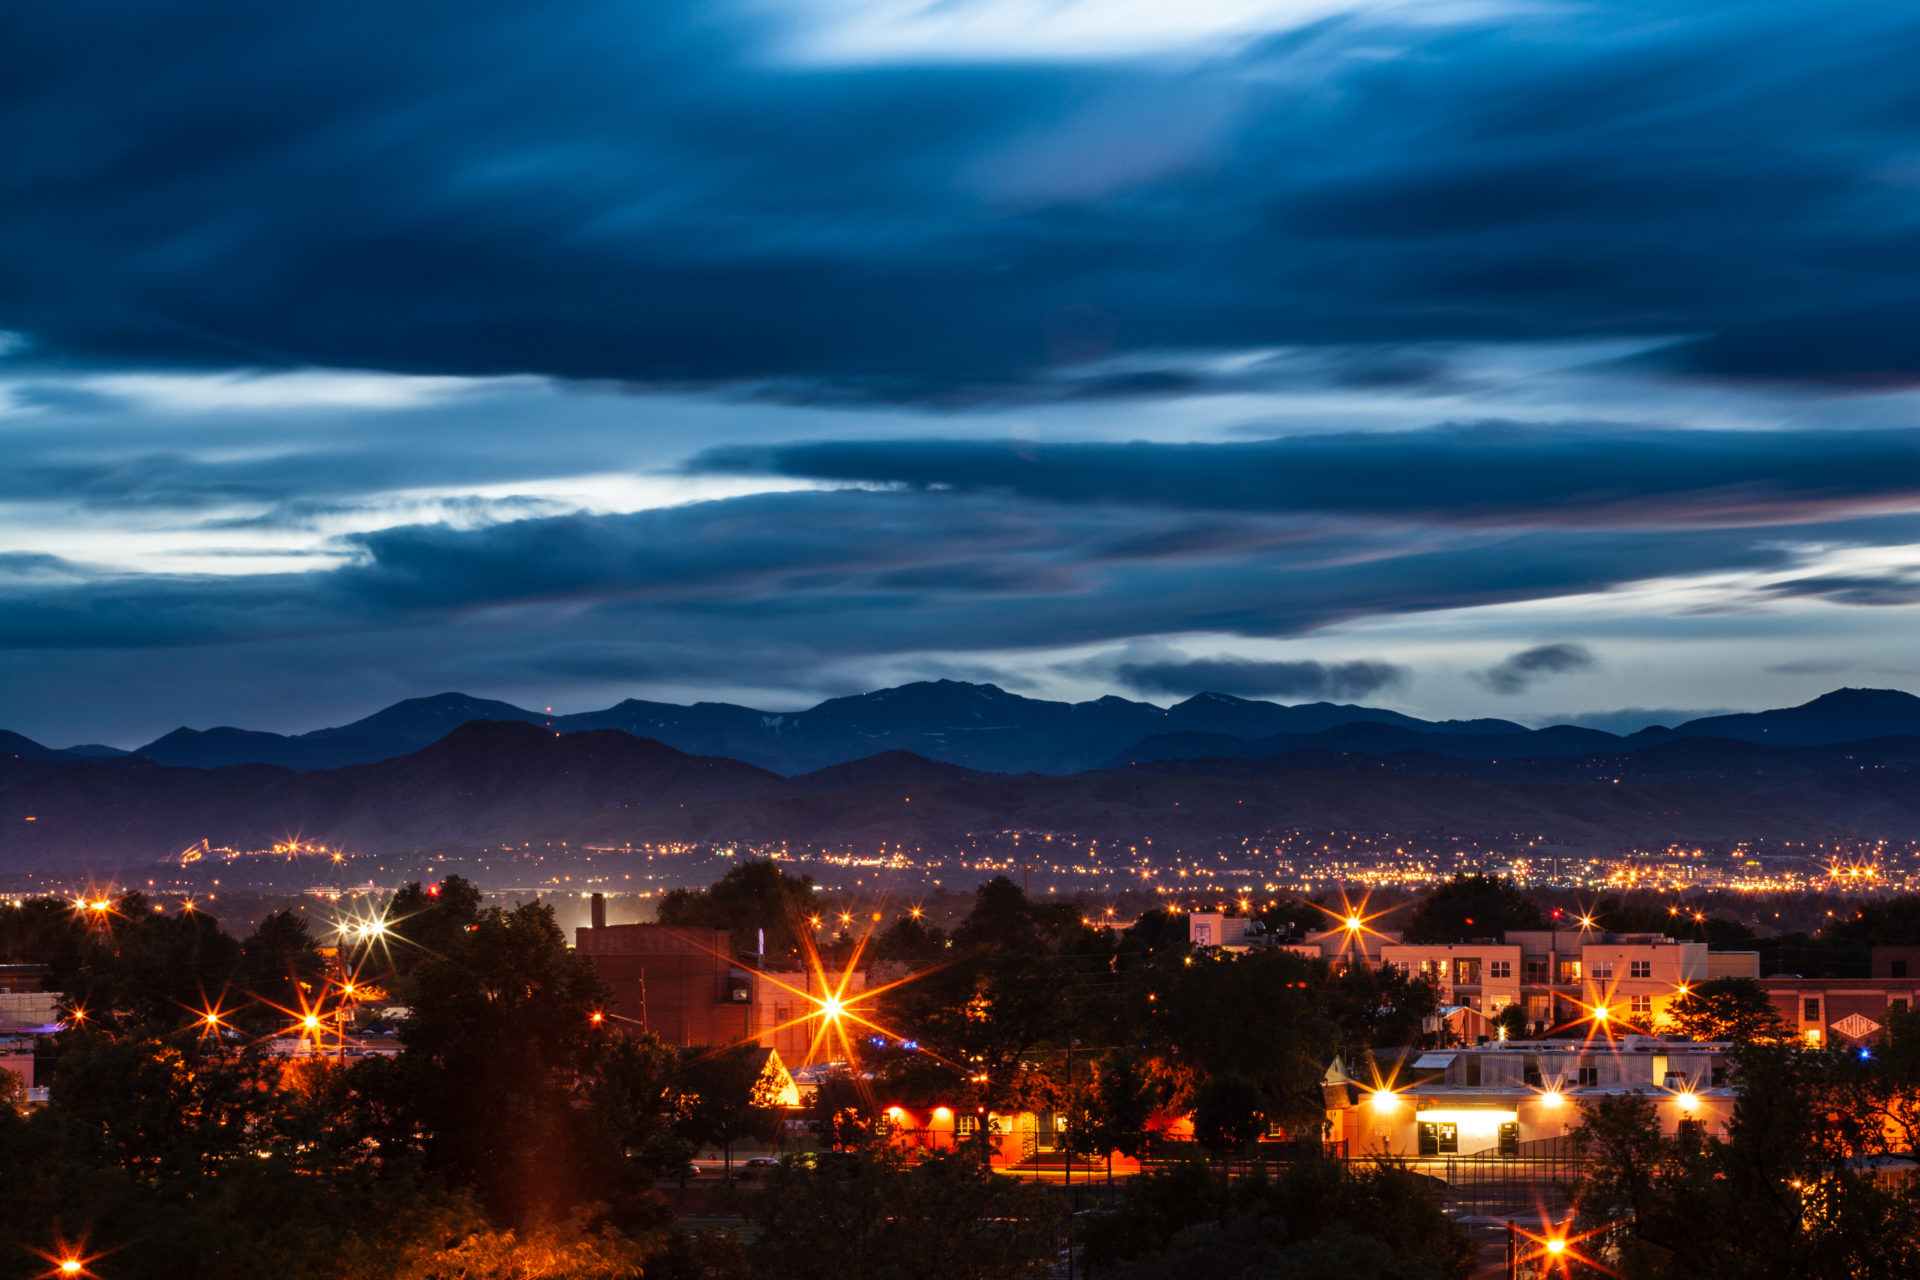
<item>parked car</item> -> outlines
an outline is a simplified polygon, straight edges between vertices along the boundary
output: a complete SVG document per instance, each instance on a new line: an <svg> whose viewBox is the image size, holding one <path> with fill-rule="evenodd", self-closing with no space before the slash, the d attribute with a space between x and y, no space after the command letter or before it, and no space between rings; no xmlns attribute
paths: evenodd
<svg viewBox="0 0 1920 1280"><path fill-rule="evenodd" d="M761 1176L779 1167L781 1162L777 1158L764 1156L746 1159L739 1165L739 1176L744 1179L750 1179Z"/></svg>

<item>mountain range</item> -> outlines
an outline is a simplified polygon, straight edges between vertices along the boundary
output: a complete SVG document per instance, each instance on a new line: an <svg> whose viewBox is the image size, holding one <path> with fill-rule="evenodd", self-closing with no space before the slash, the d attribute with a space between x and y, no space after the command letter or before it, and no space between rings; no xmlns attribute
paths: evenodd
<svg viewBox="0 0 1920 1280"><path fill-rule="evenodd" d="M1800 707L1708 721L1713 737L1685 725L1622 737L1565 727L1535 731L1501 721L1431 725L1389 712L1328 725L1356 708L1282 707L1208 695L1154 714L1180 725L1225 721L1256 731L1277 721L1302 727L1248 738L1188 727L1141 738L1117 753L1095 733L1073 740L1101 715L1123 725L1140 703L1042 704L1039 739L1101 756L1102 768L1063 773L984 771L888 745L916 732L953 752L1012 740L1011 711L1033 702L979 686L935 685L892 690L835 710L840 719L786 730L790 751L840 734L845 752L870 743L869 754L792 774L721 754L696 753L615 727L569 730L563 718L462 720L471 705L424 699L300 742L379 740L363 727L384 717L381 733L460 721L426 746L395 757L327 769L249 762L202 767L159 762L144 752L106 760L51 751L0 753L0 869L106 868L151 863L199 842L258 849L292 836L368 854L542 841L611 845L688 841L959 848L983 832L1051 832L1166 850L1226 849L1268 833L1302 829L1479 835L1525 831L1571 851L1747 839L1920 838L1920 699L1883 691L1842 690ZM978 738L956 740L954 708L978 707ZM917 722L895 710L924 698L946 708Z"/></svg>
<svg viewBox="0 0 1920 1280"><path fill-rule="evenodd" d="M405 700L350 724L290 736L228 727L175 730L133 752L160 764L204 769L243 764L269 764L302 771L376 762L417 751L470 721L519 721L566 734L612 728L693 754L729 757L790 777L896 749L983 772L1067 774L1167 759L1215 757L1259 758L1302 749L1352 750L1375 754L1423 748L1459 757L1566 756L1625 751L1684 738L1711 738L1789 746L1820 745L1920 733L1920 698L1895 690L1841 689L1797 707L1704 718L1621 736L1568 724L1535 730L1503 718L1431 722L1381 708L1320 702L1290 706L1205 692L1168 708L1113 696L1076 704L1027 698L991 685L941 680L834 699L798 712L768 712L726 703L667 704L630 699L600 711L555 715L457 693ZM101 758L110 748L51 749L0 731L0 754L46 761Z"/></svg>

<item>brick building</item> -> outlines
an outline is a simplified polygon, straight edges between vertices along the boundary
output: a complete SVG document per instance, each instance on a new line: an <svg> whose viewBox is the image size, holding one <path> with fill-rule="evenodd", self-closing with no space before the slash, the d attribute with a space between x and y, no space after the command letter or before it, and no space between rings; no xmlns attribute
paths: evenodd
<svg viewBox="0 0 1920 1280"><path fill-rule="evenodd" d="M1872 950L1869 979L1811 978L1783 975L1764 978L1761 983L1789 1026L1805 1042L1816 1045L1863 1046L1878 1040L1891 1014L1912 1011L1920 1000L1920 946L1875 946Z"/></svg>
<svg viewBox="0 0 1920 1280"><path fill-rule="evenodd" d="M576 953L589 959L616 995L612 1013L638 1022L672 1045L733 1044L750 1040L797 1065L805 1061L820 1025L815 1013L830 991L819 976L802 972L772 972L759 969L752 956L734 957L728 930L651 924L605 925L603 902L595 899L592 926L576 929ZM836 994L849 998L867 989L864 971L833 978ZM823 1045L819 1057L840 1056L831 1047Z"/></svg>

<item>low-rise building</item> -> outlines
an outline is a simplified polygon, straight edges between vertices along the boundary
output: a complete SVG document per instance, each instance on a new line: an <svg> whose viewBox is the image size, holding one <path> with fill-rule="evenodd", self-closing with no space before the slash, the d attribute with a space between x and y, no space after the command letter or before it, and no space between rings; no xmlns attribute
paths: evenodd
<svg viewBox="0 0 1920 1280"><path fill-rule="evenodd" d="M1330 1136L1345 1143L1351 1155L1386 1155L1411 1159L1480 1155L1520 1157L1567 1137L1582 1121L1581 1106L1609 1095L1640 1093L1652 1099L1662 1130L1670 1134L1723 1135L1735 1100L1726 1078L1725 1045L1631 1035L1614 1042L1507 1041L1454 1050L1420 1052L1385 1069L1384 1078L1358 1078L1337 1060L1325 1077Z"/></svg>

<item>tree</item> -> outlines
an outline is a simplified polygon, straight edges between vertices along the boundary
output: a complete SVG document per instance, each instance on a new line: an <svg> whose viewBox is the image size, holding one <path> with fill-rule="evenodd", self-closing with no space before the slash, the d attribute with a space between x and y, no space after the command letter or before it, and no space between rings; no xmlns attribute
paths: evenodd
<svg viewBox="0 0 1920 1280"><path fill-rule="evenodd" d="M767 955L789 960L801 955L800 924L816 913L814 882L810 876L791 877L771 859L745 861L705 889L675 889L661 896L655 914L661 924L702 926L730 930L733 950L753 951L764 933Z"/></svg>
<svg viewBox="0 0 1920 1280"><path fill-rule="evenodd" d="M1271 1180L1260 1172L1232 1183L1194 1162L1143 1174L1131 1182L1125 1212L1097 1216L1080 1229L1087 1274L1102 1280L1171 1280L1200 1275L1226 1280L1261 1280L1281 1276L1337 1276L1384 1280L1465 1280L1473 1271L1474 1253L1467 1235L1445 1216L1443 1196L1430 1181L1394 1164L1350 1165L1343 1161L1309 1160L1292 1164Z"/></svg>
<svg viewBox="0 0 1920 1280"><path fill-rule="evenodd" d="M1145 1154L1150 1139L1149 1124L1162 1102L1161 1089L1138 1056L1123 1049L1114 1053L1099 1065L1096 1077L1096 1093L1104 1137L1109 1149L1136 1160Z"/></svg>
<svg viewBox="0 0 1920 1280"><path fill-rule="evenodd" d="M609 1149L617 1147L639 1179L646 1181L680 1173L694 1153L694 1146L675 1129L685 1103L679 1074L680 1058L677 1050L649 1031L616 1035L590 1061L587 1091L591 1114L606 1131Z"/></svg>
<svg viewBox="0 0 1920 1280"><path fill-rule="evenodd" d="M835 1070L818 1081L808 1107L810 1127L821 1143L833 1150L844 1150L862 1147L874 1136L878 1120L871 1094L846 1070Z"/></svg>
<svg viewBox="0 0 1920 1280"><path fill-rule="evenodd" d="M255 1016L267 1025L282 1025L306 1005L308 994L318 989L323 973L319 949L305 919L286 909L266 915L241 945L242 957L240 981L246 991L273 1007L264 1009L255 1005Z"/></svg>
<svg viewBox="0 0 1920 1280"><path fill-rule="evenodd" d="M1452 942L1472 937L1498 937L1508 930L1542 929L1548 925L1536 903L1524 896L1512 880L1475 873L1460 873L1428 894L1414 908L1405 930L1406 941L1426 943Z"/></svg>
<svg viewBox="0 0 1920 1280"><path fill-rule="evenodd" d="M1763 987L1752 979L1727 977L1705 980L1668 1005L1668 1015L1679 1029L1695 1040L1776 1043L1790 1037L1787 1023Z"/></svg>
<svg viewBox="0 0 1920 1280"><path fill-rule="evenodd" d="M769 1143L777 1137L783 1116L769 1076L769 1052L749 1044L720 1049L698 1046L688 1049L679 1079L683 1103L679 1132L694 1143L716 1143L724 1148L726 1175L730 1180L733 1145L743 1137L757 1137Z"/></svg>
<svg viewBox="0 0 1920 1280"><path fill-rule="evenodd" d="M878 1143L861 1151L851 1168L809 1169L797 1164L782 1164L745 1207L759 1234L748 1249L753 1275L773 1280L847 1280L851 1277L911 1277L915 1280L1041 1280L1053 1265L1058 1210L1050 1193L1031 1184L995 1176L983 1161L965 1153L942 1153L909 1167L900 1151Z"/></svg>
<svg viewBox="0 0 1920 1280"><path fill-rule="evenodd" d="M1237 1075L1222 1075L1209 1078L1196 1094L1193 1117L1195 1139L1204 1147L1217 1154L1243 1150L1266 1131L1265 1100L1259 1088L1251 1082Z"/></svg>
<svg viewBox="0 0 1920 1280"><path fill-rule="evenodd" d="M579 1103L612 1036L592 1015L606 1005L610 993L588 962L571 954L548 906L530 902L507 910L489 908L449 951L424 961L410 978L415 1001L400 1033L405 1049L395 1105L420 1134L419 1145L430 1169L475 1192L484 1207L512 1225L563 1218L578 1203L606 1197L609 1171L622 1167L618 1153L604 1148L605 1133Z"/></svg>
<svg viewBox="0 0 1920 1280"><path fill-rule="evenodd" d="M1439 1010L1439 990L1429 978L1410 975L1400 966L1384 965L1377 968L1361 963L1333 965L1324 992L1325 1012L1339 1028L1341 1046L1348 1051L1363 1051L1378 1046L1412 1044L1422 1031L1424 1020Z"/></svg>
<svg viewBox="0 0 1920 1280"><path fill-rule="evenodd" d="M1326 1059L1337 1049L1339 1031L1321 1008L1320 993L1328 982L1325 962L1287 951L1262 949L1241 954L1219 953L1141 973L1142 1023L1169 1086L1168 1103L1176 1109L1194 1106L1197 1091L1209 1078L1232 1075L1254 1083L1261 1091L1265 1115L1291 1127L1316 1129L1325 1116L1321 1088Z"/></svg>
<svg viewBox="0 0 1920 1280"><path fill-rule="evenodd" d="M1753 1280L1821 1280L1920 1274L1920 1198L1876 1183L1848 1161L1885 1149L1885 1132L1871 1103L1872 1064L1853 1055L1748 1043L1735 1051L1735 1070L1741 1087L1725 1137L1685 1142L1661 1134L1651 1102L1637 1095L1615 1095L1586 1110L1575 1140L1587 1163L1577 1195L1583 1232L1596 1232L1590 1249L1611 1252L1623 1280L1664 1280L1707 1275Z"/></svg>
<svg viewBox="0 0 1920 1280"><path fill-rule="evenodd" d="M405 884L386 905L382 914L385 922L397 937L392 941L377 937L347 940L357 953L371 960L374 973L388 968L396 977L404 978L425 962L454 952L479 920L483 895L475 884L457 875L450 875L437 885L424 888L419 881Z"/></svg>
<svg viewBox="0 0 1920 1280"><path fill-rule="evenodd" d="M1498 1033L1504 1033L1504 1038L1511 1040L1524 1039L1531 1031L1531 1022L1523 1006L1516 1003L1505 1005L1492 1020L1492 1024Z"/></svg>

